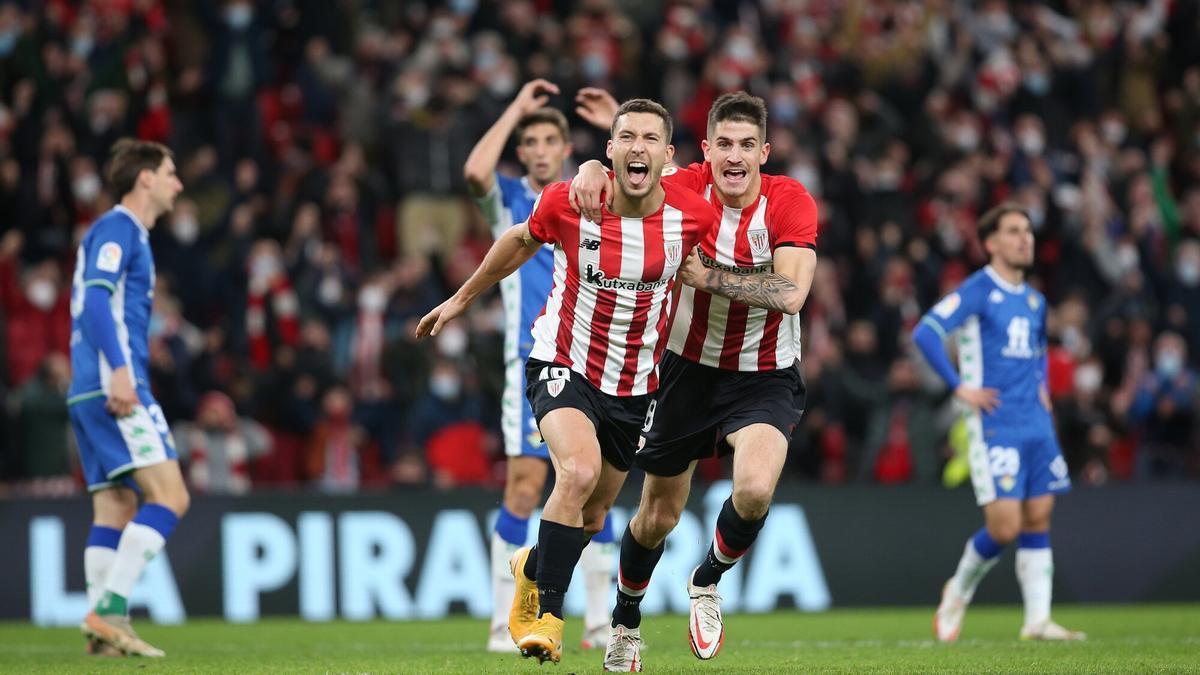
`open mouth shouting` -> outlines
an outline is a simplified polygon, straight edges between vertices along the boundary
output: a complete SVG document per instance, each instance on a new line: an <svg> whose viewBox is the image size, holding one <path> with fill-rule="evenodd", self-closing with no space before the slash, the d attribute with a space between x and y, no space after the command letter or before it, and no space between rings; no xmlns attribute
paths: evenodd
<svg viewBox="0 0 1200 675"><path fill-rule="evenodd" d="M742 167L726 167L722 173L725 182L732 187L736 187L745 185L748 177L748 173L746 169Z"/></svg>
<svg viewBox="0 0 1200 675"><path fill-rule="evenodd" d="M628 163L626 167L626 171L631 188L643 188L648 183L649 175L649 165L645 162L635 160Z"/></svg>

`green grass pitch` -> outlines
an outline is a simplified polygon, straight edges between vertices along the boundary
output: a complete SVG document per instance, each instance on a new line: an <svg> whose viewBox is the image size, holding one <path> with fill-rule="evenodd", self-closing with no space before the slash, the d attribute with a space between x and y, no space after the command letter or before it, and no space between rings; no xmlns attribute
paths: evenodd
<svg viewBox="0 0 1200 675"><path fill-rule="evenodd" d="M940 646L930 639L930 609L843 609L820 614L783 613L726 617L727 639L720 656L709 662L696 661L687 647L685 616L647 617L643 625L646 673L861 673L865 672L1050 673L1186 673L1200 673L1200 606L1182 604L1143 606L1063 606L1055 609L1056 620L1089 633L1088 642L1071 644L1021 643L1016 638L1022 614L1017 607L975 607L969 611L960 643ZM460 618L422 622L390 622L310 624L290 619L273 619L250 625L235 625L213 620L194 620L181 627L157 627L141 621L140 634L169 654L162 660L85 657L82 638L72 629L41 629L18 623L0 623L0 672L248 673L562 673L601 672L602 653L579 650L580 619L569 617L563 663L539 665L514 655L494 655L483 652L485 622Z"/></svg>

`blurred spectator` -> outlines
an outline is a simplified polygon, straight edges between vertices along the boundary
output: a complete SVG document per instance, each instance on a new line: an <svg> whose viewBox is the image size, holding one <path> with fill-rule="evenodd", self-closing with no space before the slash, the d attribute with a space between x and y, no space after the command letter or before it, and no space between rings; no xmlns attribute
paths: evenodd
<svg viewBox="0 0 1200 675"><path fill-rule="evenodd" d="M4 311L7 381L14 386L19 386L33 376L49 353L68 354L69 350L70 319L69 312L69 289L63 286L58 266L54 260L44 260L22 270L18 257L22 249L23 237L18 231L10 230L0 240L0 306Z"/></svg>
<svg viewBox="0 0 1200 675"><path fill-rule="evenodd" d="M194 423L184 423L177 425L173 432L180 459L186 467L186 474L190 489L198 493L219 494L245 494L251 490L250 461L271 451L271 440L265 428L253 420L238 416L232 400L224 393L213 391L205 394L198 404Z"/></svg>
<svg viewBox="0 0 1200 675"><path fill-rule="evenodd" d="M1198 431L1200 400L1200 382L1196 371L1187 367L1187 346L1178 334L1169 332L1158 336L1154 346L1153 370L1143 376L1128 416L1141 435L1141 463L1144 471L1153 476L1179 476L1194 475L1200 466L1200 437Z"/></svg>
<svg viewBox="0 0 1200 675"><path fill-rule="evenodd" d="M62 487L69 487L72 481L70 476L72 467L67 432L69 421L65 395L70 382L70 362L63 353L51 352L42 361L36 374L15 392L13 416L15 421L14 447L19 455L20 475L35 482L31 493L44 495L55 493L62 494Z"/></svg>
<svg viewBox="0 0 1200 675"><path fill-rule="evenodd" d="M311 434L311 438L306 449L305 461L306 477L319 490L330 493L344 493L357 491L361 477L361 453L366 440L364 430L353 423L353 402L349 392L343 387L330 388L321 401L321 413Z"/></svg>

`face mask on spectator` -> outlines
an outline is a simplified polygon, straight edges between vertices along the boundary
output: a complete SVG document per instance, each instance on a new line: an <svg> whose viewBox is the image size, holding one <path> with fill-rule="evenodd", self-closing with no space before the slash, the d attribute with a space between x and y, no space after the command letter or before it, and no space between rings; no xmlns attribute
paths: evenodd
<svg viewBox="0 0 1200 675"><path fill-rule="evenodd" d="M34 306L43 311L47 311L53 307L58 294L56 286L53 282L42 279L31 281L27 289L27 296L29 300Z"/></svg>
<svg viewBox="0 0 1200 675"><path fill-rule="evenodd" d="M489 78L486 84L488 90L495 98L507 98L515 91L517 82L510 72Z"/></svg>
<svg viewBox="0 0 1200 675"><path fill-rule="evenodd" d="M799 106L794 95L788 93L775 96L771 102L770 113L774 120L785 125L790 125L796 122L800 114Z"/></svg>
<svg viewBox="0 0 1200 675"><path fill-rule="evenodd" d="M1123 271L1128 271L1137 267L1139 263L1139 255L1136 247L1131 244L1123 244L1118 247L1116 254L1118 264Z"/></svg>
<svg viewBox="0 0 1200 675"><path fill-rule="evenodd" d="M73 183L73 191L74 195L78 201L86 203L93 201L99 194L101 186L99 177L93 173L89 173L75 179Z"/></svg>
<svg viewBox="0 0 1200 675"><path fill-rule="evenodd" d="M192 215L180 215L173 220L171 227L172 234L181 243L188 246L197 240L199 232L199 227L197 219Z"/></svg>
<svg viewBox="0 0 1200 675"><path fill-rule="evenodd" d="M580 61L581 73L590 81L600 80L608 76L609 72L608 60L603 53L593 51L584 55Z"/></svg>
<svg viewBox="0 0 1200 675"><path fill-rule="evenodd" d="M377 286L369 286L361 290L358 298L360 310L366 313L377 314L383 312L387 303L387 296L385 292Z"/></svg>
<svg viewBox="0 0 1200 675"><path fill-rule="evenodd" d="M978 147L980 139L978 131L972 125L960 125L953 133L953 143L960 150L968 152L974 151Z"/></svg>
<svg viewBox="0 0 1200 675"><path fill-rule="evenodd" d="M1102 373L1099 367L1093 364L1085 364L1075 370L1074 384L1077 391L1086 394L1093 394L1098 390L1102 382Z"/></svg>
<svg viewBox="0 0 1200 675"><path fill-rule="evenodd" d="M464 330L455 326L449 326L444 328L439 334L437 340L437 346L439 351L445 356L453 358L459 356L465 352L468 341L468 337Z"/></svg>
<svg viewBox="0 0 1200 675"><path fill-rule="evenodd" d="M1163 351L1156 355L1155 362L1156 370L1159 375L1166 379L1174 378L1182 370L1183 362L1181 355L1172 350L1170 351Z"/></svg>
<svg viewBox="0 0 1200 675"><path fill-rule="evenodd" d="M1040 156L1045 147L1045 138L1040 132L1033 130L1021 132L1018 138L1018 143L1021 149L1026 155L1033 156Z"/></svg>
<svg viewBox="0 0 1200 675"><path fill-rule="evenodd" d="M1116 119L1108 119L1102 124L1101 131L1105 141L1114 146L1118 146L1124 141L1126 134L1126 129L1124 124L1120 121Z"/></svg>
<svg viewBox="0 0 1200 675"><path fill-rule="evenodd" d="M1062 332L1061 338L1063 346L1069 351L1073 353L1077 353L1078 349L1081 345L1083 336L1080 330L1074 326L1066 326Z"/></svg>
<svg viewBox="0 0 1200 675"><path fill-rule="evenodd" d="M227 6L224 11L224 17L227 25L236 30L240 30L249 26L253 18L254 11L252 5L239 3Z"/></svg>
<svg viewBox="0 0 1200 675"><path fill-rule="evenodd" d="M326 305L335 305L341 300L343 291L341 282L336 276L330 275L326 275L322 279L318 287L318 297L321 302Z"/></svg>
<svg viewBox="0 0 1200 675"><path fill-rule="evenodd" d="M255 258L251 265L251 278L265 281L273 278L278 274L280 267L279 262L272 256L261 255Z"/></svg>
<svg viewBox="0 0 1200 675"><path fill-rule="evenodd" d="M1032 93L1039 96L1045 95L1050 90L1050 79L1046 73L1042 72L1032 72L1025 75L1023 79L1024 86Z"/></svg>
<svg viewBox="0 0 1200 675"><path fill-rule="evenodd" d="M1189 287L1196 287L1200 281L1200 261L1194 260L1184 260L1177 263L1177 274L1182 284Z"/></svg>
<svg viewBox="0 0 1200 675"><path fill-rule="evenodd" d="M86 58L94 48L94 38L90 35L81 35L72 39L71 44L71 51L74 56L81 58Z"/></svg>
<svg viewBox="0 0 1200 675"><path fill-rule="evenodd" d="M461 391L461 379L452 374L434 374L430 380L430 391L436 397L444 401L449 400L456 399L459 395Z"/></svg>

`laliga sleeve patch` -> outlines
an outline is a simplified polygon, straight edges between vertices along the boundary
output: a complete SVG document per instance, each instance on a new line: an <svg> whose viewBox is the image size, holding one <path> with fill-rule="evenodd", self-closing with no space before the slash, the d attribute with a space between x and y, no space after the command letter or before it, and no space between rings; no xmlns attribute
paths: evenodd
<svg viewBox="0 0 1200 675"><path fill-rule="evenodd" d="M961 303L961 299L958 293L953 293L947 296L936 305L933 310L935 314L943 319L949 319L959 307Z"/></svg>
<svg viewBox="0 0 1200 675"><path fill-rule="evenodd" d="M115 273L119 271L123 254L122 248L116 242L106 242L100 248L97 255L96 266L100 271Z"/></svg>

